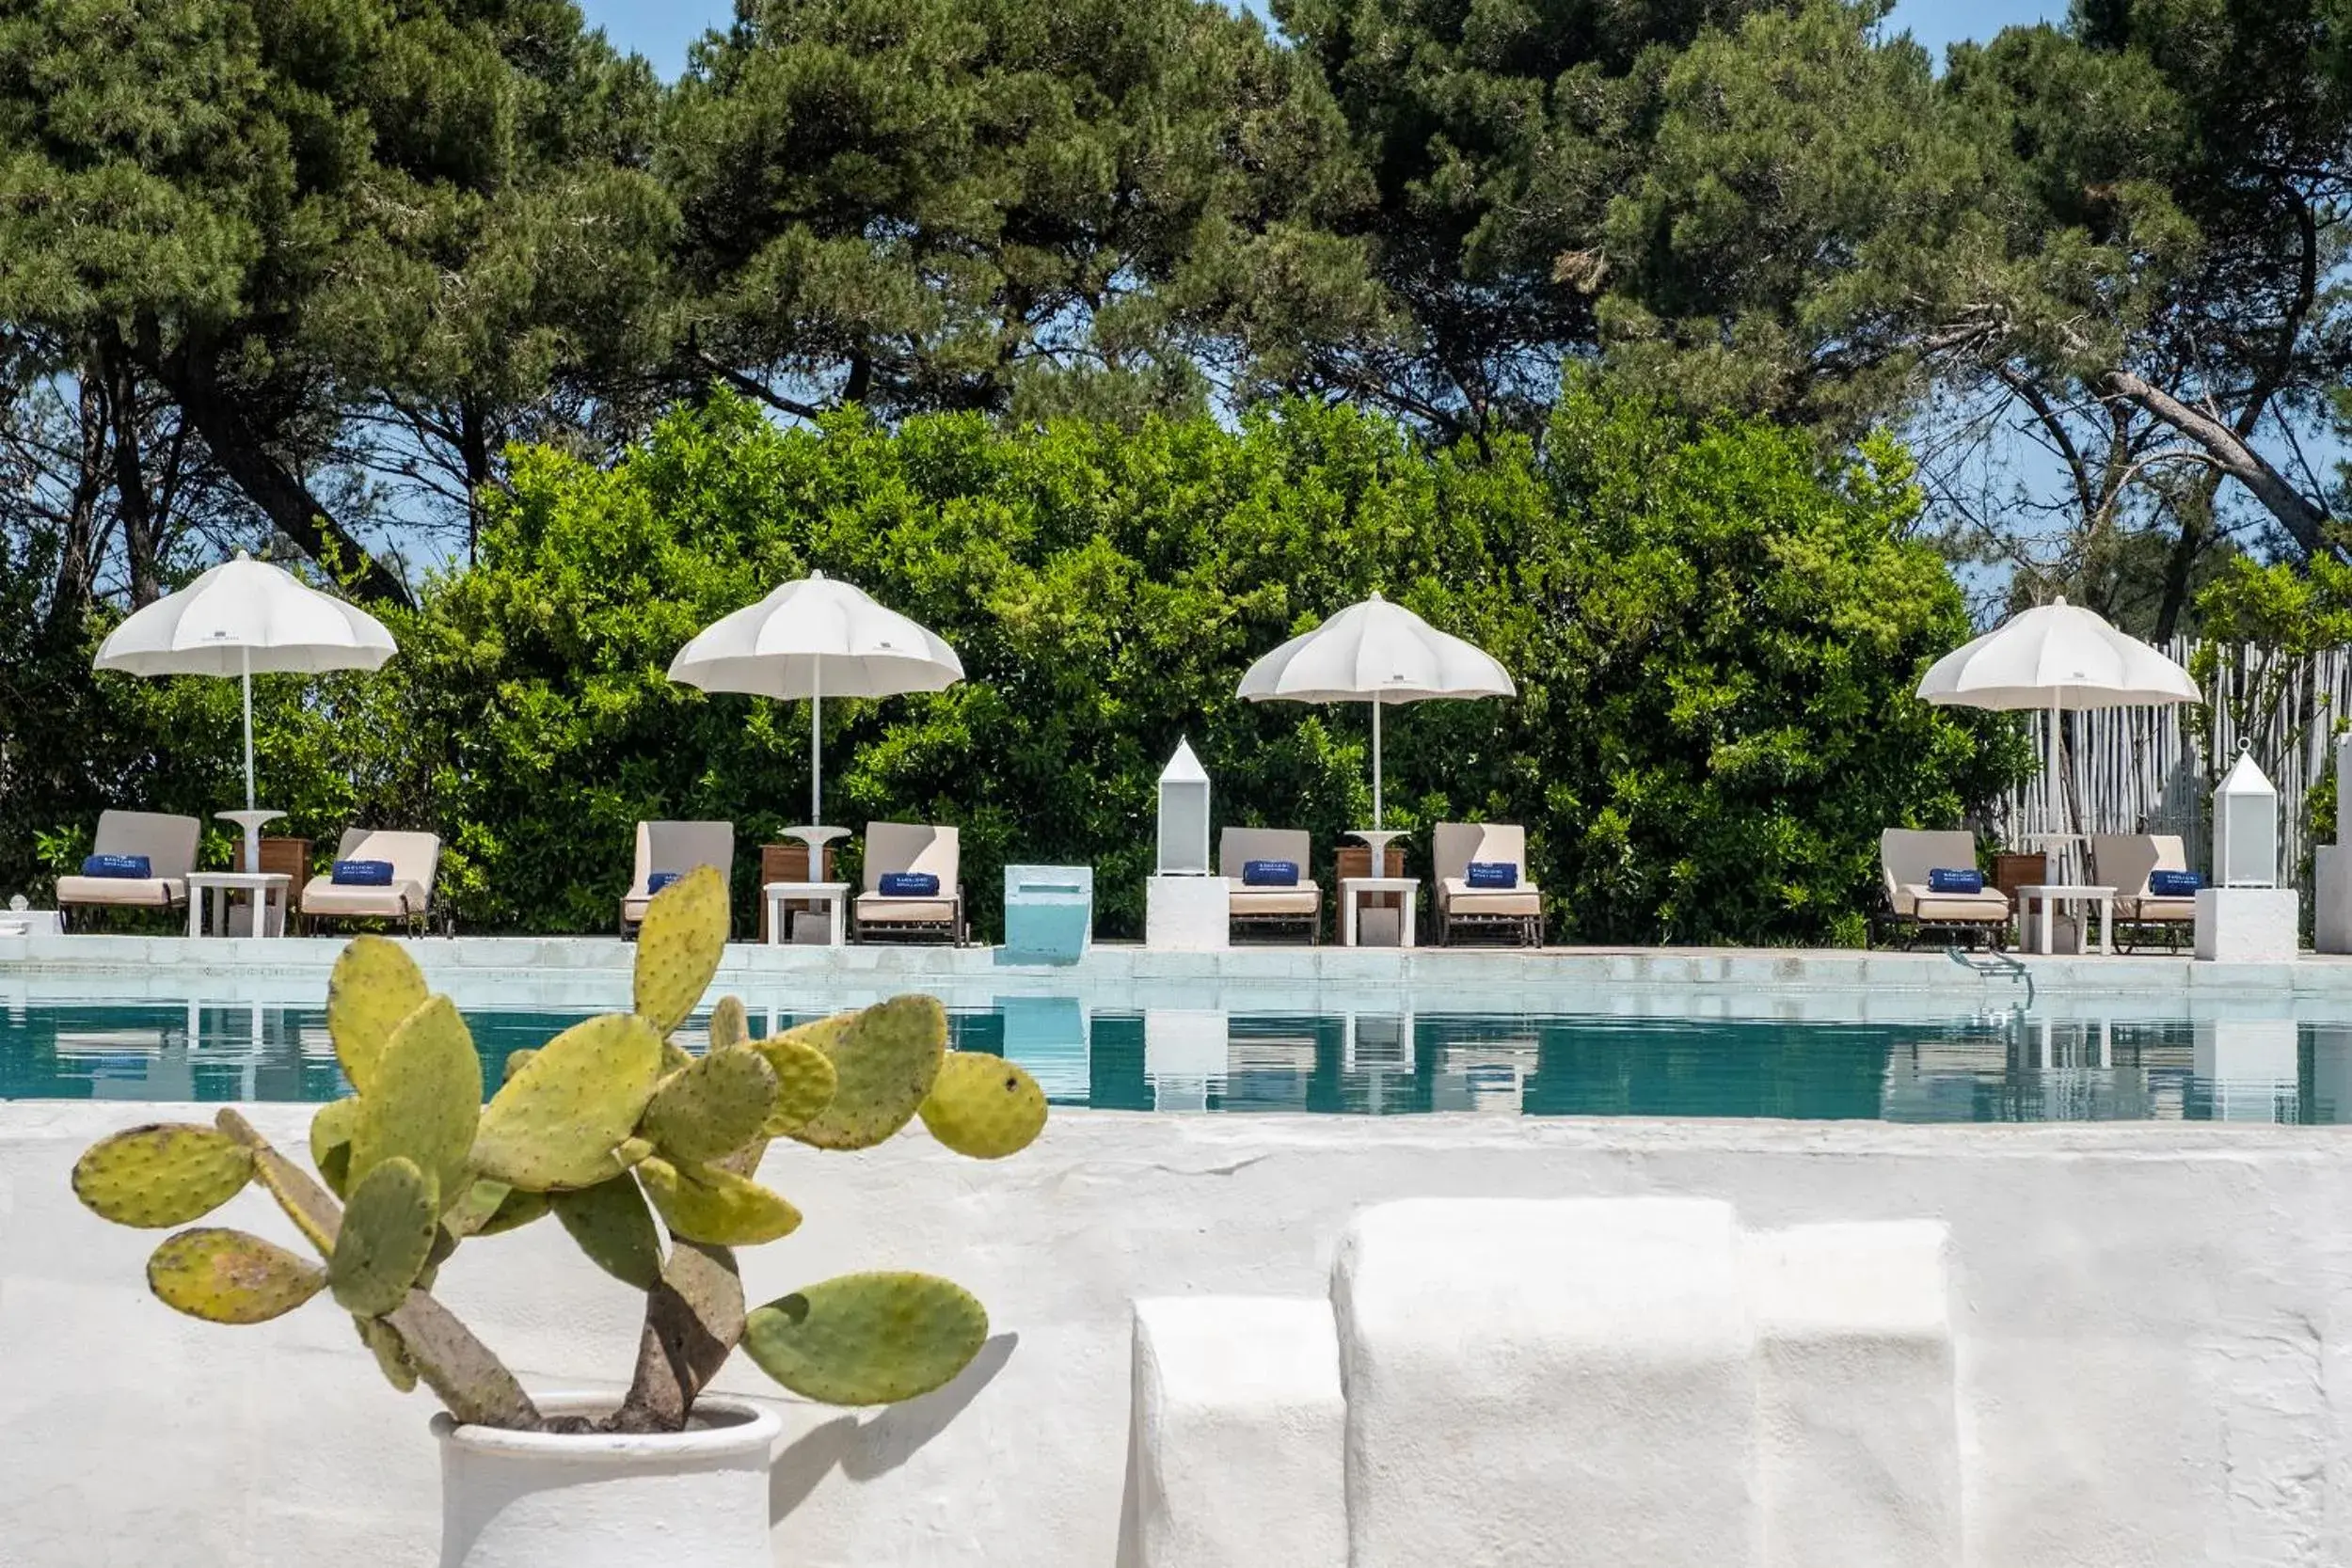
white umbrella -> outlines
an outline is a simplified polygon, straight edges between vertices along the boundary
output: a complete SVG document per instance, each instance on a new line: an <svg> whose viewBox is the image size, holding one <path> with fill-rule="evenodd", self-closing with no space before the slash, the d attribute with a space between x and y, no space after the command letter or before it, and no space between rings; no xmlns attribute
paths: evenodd
<svg viewBox="0 0 2352 1568"><path fill-rule="evenodd" d="M1236 694L1249 701L1284 700L1321 703L1365 701L1372 703L1375 832L1382 824L1381 706L1434 699L1467 699L1517 695L1514 680L1494 658L1465 640L1437 630L1413 612L1376 594L1336 613L1315 629L1285 642L1252 664L1243 677Z"/></svg>
<svg viewBox="0 0 2352 1568"><path fill-rule="evenodd" d="M821 702L824 697L875 697L945 689L964 676L960 657L948 644L914 621L880 605L858 588L819 573L782 585L757 603L724 616L697 635L674 657L668 678L712 692L737 692L811 702L811 825L821 822Z"/></svg>
<svg viewBox="0 0 2352 1568"><path fill-rule="evenodd" d="M2027 610L1935 662L1922 680L1916 695L1932 704L1998 710L2047 710L2051 716L2046 775L2054 833L2062 818L2058 751L2058 715L2062 711L2199 702L2202 693L2182 666L2152 646L2117 630L2096 613L2059 600Z"/></svg>
<svg viewBox="0 0 2352 1568"><path fill-rule="evenodd" d="M241 678L243 705L247 867L259 866L250 676L257 673L318 673L341 669L376 670L397 650L388 628L362 610L306 586L279 566L251 560L242 549L233 559L203 573L185 587L134 612L104 640L93 662L93 668L147 676L195 674Z"/></svg>

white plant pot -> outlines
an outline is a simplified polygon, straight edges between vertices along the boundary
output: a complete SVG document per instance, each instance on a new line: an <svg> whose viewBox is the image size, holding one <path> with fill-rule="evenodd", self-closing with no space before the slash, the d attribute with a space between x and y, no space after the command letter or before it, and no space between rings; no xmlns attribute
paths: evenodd
<svg viewBox="0 0 2352 1568"><path fill-rule="evenodd" d="M688 1432L658 1434L555 1434L459 1425L445 1414L433 1418L442 1457L443 1525L441 1568L773 1568L769 1521L771 1451L783 1428L777 1416L746 1402L705 1396ZM600 1416L615 1407L612 1393L554 1393L535 1397L546 1414Z"/></svg>

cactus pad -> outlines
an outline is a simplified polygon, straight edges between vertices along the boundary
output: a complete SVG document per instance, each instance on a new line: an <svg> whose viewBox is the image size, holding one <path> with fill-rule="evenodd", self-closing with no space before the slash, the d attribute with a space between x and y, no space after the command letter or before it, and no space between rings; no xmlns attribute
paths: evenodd
<svg viewBox="0 0 2352 1568"><path fill-rule="evenodd" d="M645 1021L633 1015L598 1016L568 1029L537 1052L482 1112L473 1145L473 1163L479 1173L528 1191L590 1187L620 1170L612 1151L631 1134L653 1092L661 1059L661 1038Z"/></svg>
<svg viewBox="0 0 2352 1568"><path fill-rule="evenodd" d="M858 1149L880 1144L907 1125L930 1091L944 1059L947 1035L945 1010L934 997L908 994L853 1013L819 1021L780 1037L811 1044L830 1057L837 1077L836 1088L826 1109L788 1134L801 1142L834 1149Z"/></svg>
<svg viewBox="0 0 2352 1568"><path fill-rule="evenodd" d="M475 1235L500 1212L513 1190L504 1183L474 1176L466 1180L454 1198L445 1200L442 1205L442 1224L454 1239L460 1240Z"/></svg>
<svg viewBox="0 0 2352 1568"><path fill-rule="evenodd" d="M443 1198L456 1199L467 1180L469 1157L482 1107L483 1071L469 1031L451 1000L437 995L410 1013L395 1030L377 1057L373 1086L362 1095L353 1123L347 1180L356 1188L380 1162L395 1157L406 1157L427 1178L437 1212Z"/></svg>
<svg viewBox="0 0 2352 1568"><path fill-rule="evenodd" d="M360 1111L360 1100L355 1095L323 1104L313 1116L308 1138L312 1163L329 1189L340 1198L347 1194L351 1141Z"/></svg>
<svg viewBox="0 0 2352 1568"><path fill-rule="evenodd" d="M169 1227L201 1217L233 1197L249 1181L253 1168L252 1151L220 1132L192 1124L151 1124L113 1134L85 1151L72 1169L72 1185L77 1197L96 1213L119 1225L149 1228Z"/></svg>
<svg viewBox="0 0 2352 1568"><path fill-rule="evenodd" d="M637 1289L650 1291L660 1283L663 1263L660 1241L652 1214L635 1179L624 1173L588 1188L548 1195L548 1207L587 1257L607 1274Z"/></svg>
<svg viewBox="0 0 2352 1568"><path fill-rule="evenodd" d="M716 868L707 865L694 868L651 898L639 929L634 972L634 1011L664 1037L684 1022L706 990L721 960L731 920L727 881Z"/></svg>
<svg viewBox="0 0 2352 1568"><path fill-rule="evenodd" d="M510 1051L501 1063L501 1084L510 1082L535 1054L537 1048L524 1047Z"/></svg>
<svg viewBox="0 0 2352 1568"><path fill-rule="evenodd" d="M707 1049L713 1053L744 1047L751 1043L747 1010L739 996L727 995L713 1006L707 1028Z"/></svg>
<svg viewBox="0 0 2352 1568"><path fill-rule="evenodd" d="M831 1057L795 1032L755 1043L754 1049L766 1059L779 1083L775 1107L762 1132L776 1136L798 1129L825 1110L836 1095L838 1079Z"/></svg>
<svg viewBox="0 0 2352 1568"><path fill-rule="evenodd" d="M948 1280L914 1273L870 1273L839 1276L757 1307L747 1315L743 1345L750 1356L779 1384L808 1398L831 1404L862 1405L896 1402L946 1385L971 1362L988 1337L988 1317L977 1300Z"/></svg>
<svg viewBox="0 0 2352 1568"><path fill-rule="evenodd" d="M730 1171L709 1167L679 1166L659 1157L647 1157L636 1166L637 1177L673 1234L689 1241L722 1246L749 1246L778 1239L797 1228L803 1216L788 1201L758 1183Z"/></svg>
<svg viewBox="0 0 2352 1568"><path fill-rule="evenodd" d="M373 1354L380 1370L397 1392L407 1393L415 1388L419 1380L418 1369L398 1331L380 1320L354 1315L353 1321L361 1340Z"/></svg>
<svg viewBox="0 0 2352 1568"><path fill-rule="evenodd" d="M162 1243L151 1257L147 1272L151 1291L168 1306L190 1316L226 1324L250 1324L269 1321L307 1302L326 1285L325 1272L293 1254L252 1235L230 1229L204 1227L182 1231Z"/></svg>
<svg viewBox="0 0 2352 1568"><path fill-rule="evenodd" d="M1048 1109L1046 1097L1031 1076L1017 1065L990 1054L961 1052L949 1053L919 1111L926 1127L941 1144L960 1154L977 1159L996 1159L1019 1152L1035 1139L1045 1124Z"/></svg>
<svg viewBox="0 0 2352 1568"><path fill-rule="evenodd" d="M550 1211L547 1194L510 1188L497 1209L476 1227L475 1235L486 1238L522 1227L545 1216ZM477 1186L485 1184L478 1180Z"/></svg>
<svg viewBox="0 0 2352 1568"><path fill-rule="evenodd" d="M428 990L421 972L404 948L381 936L362 935L348 943L337 960L330 977L326 1011L328 1028L340 1064L355 1089L364 1093L373 1085L375 1062L399 1023L427 1000Z"/></svg>
<svg viewBox="0 0 2352 1568"><path fill-rule="evenodd" d="M356 1315L376 1318L396 1309L425 1267L437 1241L436 1189L431 1180L410 1160L395 1154L373 1165L355 1183L327 1268L326 1280L338 1303Z"/></svg>
<svg viewBox="0 0 2352 1568"><path fill-rule="evenodd" d="M776 1106L779 1086L776 1074L763 1054L745 1049L715 1050L663 1080L644 1111L642 1132L676 1161L695 1165L720 1159L757 1137Z"/></svg>

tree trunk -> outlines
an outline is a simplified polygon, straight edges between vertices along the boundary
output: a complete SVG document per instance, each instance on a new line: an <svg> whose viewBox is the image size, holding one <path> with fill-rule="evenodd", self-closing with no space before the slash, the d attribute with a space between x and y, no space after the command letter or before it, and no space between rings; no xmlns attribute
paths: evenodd
<svg viewBox="0 0 2352 1568"><path fill-rule="evenodd" d="M337 521L287 465L268 450L263 432L256 427L200 355L183 351L158 365L156 372L229 479L310 557L341 576L356 597L414 606L405 582Z"/></svg>
<svg viewBox="0 0 2352 1568"><path fill-rule="evenodd" d="M2201 447L2223 472L2239 481L2292 536L2307 558L2328 552L2334 547L2327 535L2332 520L2326 511L2302 494L2227 422L2193 407L2128 371L2111 369L2099 375L2094 384L2103 393L2126 399Z"/></svg>
<svg viewBox="0 0 2352 1568"><path fill-rule="evenodd" d="M459 446L467 490L468 564L475 562L483 516L482 491L492 479L486 423L478 402L470 395L461 395L459 402Z"/></svg>
<svg viewBox="0 0 2352 1568"><path fill-rule="evenodd" d="M102 333L98 345L99 370L105 395L112 432L112 471L122 531L132 606L135 610L151 604L162 595L161 526L151 506L141 440L137 372L118 332L111 325Z"/></svg>

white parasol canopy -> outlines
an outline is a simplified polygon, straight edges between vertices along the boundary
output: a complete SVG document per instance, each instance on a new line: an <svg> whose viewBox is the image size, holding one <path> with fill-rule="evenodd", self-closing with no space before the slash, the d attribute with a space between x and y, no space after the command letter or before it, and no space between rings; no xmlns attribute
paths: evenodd
<svg viewBox="0 0 2352 1568"><path fill-rule="evenodd" d="M1249 701L1283 700L1320 703L1365 701L1373 705L1375 830L1382 826L1381 710L1382 705L1437 699L1469 699L1517 695L1513 678L1493 657L1463 639L1437 630L1413 612L1375 594L1261 657L1245 673L1236 694Z"/></svg>
<svg viewBox="0 0 2352 1568"><path fill-rule="evenodd" d="M1937 661L1924 676L1916 694L1928 703L1998 710L2037 710L2050 713L2046 778L2053 825L2062 822L2058 751L2058 714L2062 711L2200 702L2202 693L2185 669L2154 647L2121 632L2096 613L2059 600L2026 610Z"/></svg>
<svg viewBox="0 0 2352 1568"><path fill-rule="evenodd" d="M134 612L103 641L92 667L145 676L189 674L240 677L243 689L246 817L255 816L251 674L379 669L397 648L383 623L357 607L309 587L276 564L253 560L241 549L234 558L201 574L187 586ZM247 867L258 867L258 819L246 822Z"/></svg>
<svg viewBox="0 0 2352 1568"><path fill-rule="evenodd" d="M826 697L870 697L942 690L964 677L960 657L947 643L914 620L882 606L854 585L818 573L780 586L757 603L723 616L691 640L669 666L669 678L710 692L736 692L811 702L811 822L821 822L821 700Z"/></svg>

